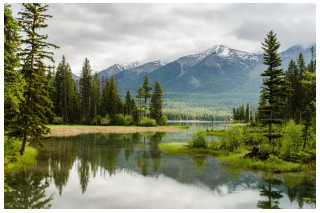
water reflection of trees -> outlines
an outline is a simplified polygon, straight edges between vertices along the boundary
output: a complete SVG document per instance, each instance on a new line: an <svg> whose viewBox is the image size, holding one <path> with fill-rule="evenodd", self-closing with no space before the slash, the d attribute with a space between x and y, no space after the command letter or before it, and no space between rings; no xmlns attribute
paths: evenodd
<svg viewBox="0 0 320 213"><path fill-rule="evenodd" d="M259 201L258 202L257 206L258 208L267 209L279 209L279 202L278 200L283 197L282 192L282 191L272 187L277 186L279 186L283 184L284 183L280 180L271 178L263 179L263 181L266 183L259 187L261 189L260 192L260 196L267 197L267 200Z"/></svg>
<svg viewBox="0 0 320 213"><path fill-rule="evenodd" d="M121 166L125 164L124 160L127 162L133 154L135 159L138 172L140 170L141 174L145 176L150 173L150 168L153 168L154 172L158 171L161 165L161 151L158 147L158 145L166 134L166 133L143 134L137 133L135 134L105 134L83 135L75 137L54 139L55 140L47 144L48 152L41 153L48 158L48 162L50 169L50 173L54 179L54 183L59 191L60 196L62 193L63 187L65 187L68 181L70 171L75 163L78 173L82 193L85 193L89 183L91 176L95 177L99 167L104 175L108 173L109 177L115 174ZM122 152L124 156L119 156Z"/></svg>
<svg viewBox="0 0 320 213"><path fill-rule="evenodd" d="M51 207L51 202L53 198L53 194L47 196L46 189L49 185L48 172L47 170L35 170L29 171L24 170L20 171L13 171L6 174L7 178L8 184L11 188L11 190L5 193L4 202L4 208L21 209L47 209Z"/></svg>
<svg viewBox="0 0 320 213"><path fill-rule="evenodd" d="M262 179L263 183L260 186L260 196L267 197L267 200L259 201L256 207L266 209L274 209L279 208L279 202L278 200L282 198L285 192L286 192L291 203L296 202L302 209L306 203L306 199L308 199L315 202L316 196L316 187L315 174L310 174L306 173L304 174L293 174L271 175L264 175Z"/></svg>

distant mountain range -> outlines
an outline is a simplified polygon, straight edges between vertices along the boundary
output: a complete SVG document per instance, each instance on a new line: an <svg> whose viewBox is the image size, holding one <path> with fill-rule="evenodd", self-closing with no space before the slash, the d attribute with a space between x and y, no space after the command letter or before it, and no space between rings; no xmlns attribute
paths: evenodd
<svg viewBox="0 0 320 213"><path fill-rule="evenodd" d="M144 76L148 75L152 87L156 81L159 81L166 92L185 93L195 93L216 94L228 92L235 93L254 92L259 93L262 79L259 75L267 68L263 64L263 58L262 54L250 53L234 49L221 45L217 45L209 49L192 55L183 56L172 62L159 61L149 62L141 65L136 63L127 65L123 65L115 64L99 72L98 74L100 78L104 78L113 76L117 78L122 94L127 90L135 93L143 81ZM306 48L299 46L294 46L279 54L282 60L282 67L286 69L291 59L296 60L300 52L304 55L306 64L308 64L311 58L310 47ZM74 75L74 78L78 77Z"/></svg>

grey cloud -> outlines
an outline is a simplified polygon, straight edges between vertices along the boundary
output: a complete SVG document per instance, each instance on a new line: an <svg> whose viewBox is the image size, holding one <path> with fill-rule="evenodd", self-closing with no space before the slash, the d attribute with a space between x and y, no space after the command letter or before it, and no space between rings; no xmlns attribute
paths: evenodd
<svg viewBox="0 0 320 213"><path fill-rule="evenodd" d="M260 44L268 31L272 28L277 33L283 48L298 44L315 43L315 4L309 4L60 4L49 4L49 14L53 15L52 19L48 21L49 26L45 31L49 37L49 41L60 46L59 50L55 51L57 64L61 59L63 53L71 65L74 72L79 75L84 57L88 57L94 70L99 71L115 63L129 63L133 61L147 62L152 60L165 59L173 60L181 56L203 50L217 44L222 44L237 49L253 52L262 50Z"/></svg>

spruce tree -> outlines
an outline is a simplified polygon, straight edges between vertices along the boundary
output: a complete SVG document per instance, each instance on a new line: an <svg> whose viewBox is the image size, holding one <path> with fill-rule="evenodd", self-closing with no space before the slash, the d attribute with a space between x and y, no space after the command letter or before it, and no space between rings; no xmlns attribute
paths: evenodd
<svg viewBox="0 0 320 213"><path fill-rule="evenodd" d="M10 129L17 117L20 111L19 106L24 99L23 95L25 82L22 75L18 69L20 66L20 62L19 58L17 54L20 48L20 37L18 31L18 22L13 18L11 10L11 5L5 4L4 9L4 128L6 131Z"/></svg>
<svg viewBox="0 0 320 213"><path fill-rule="evenodd" d="M302 115L304 110L305 98L305 92L303 87L302 82L306 67L305 66L304 58L302 52L301 54L300 52L299 57L297 60L297 66L299 71L298 76L298 84L297 91L299 99L298 103L297 101L299 112L299 123L301 123L302 119Z"/></svg>
<svg viewBox="0 0 320 213"><path fill-rule="evenodd" d="M31 138L33 143L34 142L40 145L43 145L41 141L50 130L46 125L47 121L46 114L52 114L52 110L53 106L48 93L49 87L50 86L45 74L48 72L48 67L44 63L44 59L54 62L53 53L46 50L50 47L58 48L56 45L46 42L48 36L39 34L40 30L47 27L46 19L53 17L45 13L48 9L48 5L43 6L38 3L22 3L23 11L18 13L22 16L19 19L20 25L25 35L25 39L22 39L23 48L20 54L23 61L21 72L26 82L24 97L25 99L20 106L21 106L16 129L12 134L23 139L22 147L19 154L24 155L27 139Z"/></svg>
<svg viewBox="0 0 320 213"><path fill-rule="evenodd" d="M267 69L260 75L264 77L263 84L266 90L266 95L265 97L267 102L265 106L259 106L260 111L263 115L264 119L261 120L264 125L268 125L269 129L269 133L265 135L269 140L269 145L271 145L272 139L281 137L283 135L279 134L272 133L272 124L281 124L283 120L279 118L279 113L284 106L282 99L285 95L283 91L284 80L283 77L283 70L279 68L281 65L281 60L277 51L281 44L277 41L276 34L273 33L273 31L270 31L262 44L262 48L264 51L263 56L264 60L263 64L267 65Z"/></svg>
<svg viewBox="0 0 320 213"><path fill-rule="evenodd" d="M90 100L91 91L92 81L91 83L92 76L92 72L89 60L86 58L83 65L80 77L80 86L81 100L82 110L82 114L84 118L85 123L87 123L89 122L89 118Z"/></svg>
<svg viewBox="0 0 320 213"><path fill-rule="evenodd" d="M304 113L305 122L304 123L303 134L304 140L303 149L305 148L308 136L308 131L312 124L311 125L312 119L312 113L309 106L306 106L306 109Z"/></svg>
<svg viewBox="0 0 320 213"><path fill-rule="evenodd" d="M69 123L69 117L68 115L71 92L73 85L72 73L70 65L66 62L65 56L63 56L62 60L59 64L56 72L55 79L56 99L55 104L56 110L55 108L56 115L61 116L64 123Z"/></svg>
<svg viewBox="0 0 320 213"><path fill-rule="evenodd" d="M142 101L144 97L144 90L142 86L140 86L137 92L137 96L136 96L138 99L139 108L138 109L140 112L140 117L142 117L142 111L144 110L143 101Z"/></svg>
<svg viewBox="0 0 320 213"><path fill-rule="evenodd" d="M91 118L97 118L98 112L98 107L100 104L100 80L98 74L99 73L95 73L93 77L92 83L91 98ZM95 119L96 121L96 126L97 124L97 119Z"/></svg>
<svg viewBox="0 0 320 213"><path fill-rule="evenodd" d="M148 76L145 76L144 81L142 86L143 88L143 90L144 94L143 92L144 104L144 115L146 118L146 113L148 106L147 108L147 104L151 96L151 92L152 88L150 85L149 79Z"/></svg>
<svg viewBox="0 0 320 213"><path fill-rule="evenodd" d="M127 110L127 114L131 115L132 113L132 100L131 95L129 90L128 90L126 95L125 102L125 106Z"/></svg>
<svg viewBox="0 0 320 213"><path fill-rule="evenodd" d="M107 113L109 114L110 118L112 118L117 114L121 112L121 99L119 95L116 83L113 76L112 75L110 82L109 88L108 89L107 98L108 102L107 109Z"/></svg>
<svg viewBox="0 0 320 213"><path fill-rule="evenodd" d="M163 101L162 97L163 95L163 91L161 87L161 85L159 81L157 81L154 86L154 88L150 103L150 113L151 117L155 119L158 124L159 124L160 119L162 116L162 105Z"/></svg>
<svg viewBox="0 0 320 213"><path fill-rule="evenodd" d="M247 103L246 108L245 122L248 123L249 121L249 103Z"/></svg>

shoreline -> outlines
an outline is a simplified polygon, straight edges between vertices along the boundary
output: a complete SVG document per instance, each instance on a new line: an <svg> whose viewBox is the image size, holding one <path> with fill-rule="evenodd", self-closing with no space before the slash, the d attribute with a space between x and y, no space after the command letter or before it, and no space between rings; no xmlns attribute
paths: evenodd
<svg viewBox="0 0 320 213"><path fill-rule="evenodd" d="M151 127L129 126L101 126L79 125L46 125L51 129L51 133L48 134L47 137L60 137L73 136L82 134L99 133L112 133L116 134L127 133L134 133L155 132L164 132L181 131L182 129L177 127L163 126L155 127Z"/></svg>

